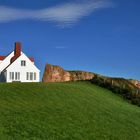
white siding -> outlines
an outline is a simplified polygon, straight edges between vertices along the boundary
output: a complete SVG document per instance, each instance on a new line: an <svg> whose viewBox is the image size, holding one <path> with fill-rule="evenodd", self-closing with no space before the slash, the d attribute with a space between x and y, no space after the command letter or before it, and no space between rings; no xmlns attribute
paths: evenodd
<svg viewBox="0 0 140 140"><path fill-rule="evenodd" d="M14 52L10 53L0 64L0 72L2 72L10 63L11 58L14 56Z"/></svg>
<svg viewBox="0 0 140 140"><path fill-rule="evenodd" d="M20 72L20 80L14 80L14 81L29 82L39 82L40 80L40 70L34 65L35 64L31 62L27 56L23 53L22 54L17 60L16 60L6 69L7 73L7 82L12 82L12 80L10 78L10 72L15 72L13 73L18 72ZM32 79L34 80L27 80L27 72L37 73L36 74L36 80ZM26 66L21 66L21 61L23 61L21 60L26 61Z"/></svg>

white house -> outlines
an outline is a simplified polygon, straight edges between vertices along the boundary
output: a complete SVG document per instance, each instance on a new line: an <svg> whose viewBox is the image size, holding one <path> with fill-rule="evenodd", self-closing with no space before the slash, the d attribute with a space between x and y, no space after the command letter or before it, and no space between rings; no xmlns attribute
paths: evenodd
<svg viewBox="0 0 140 140"><path fill-rule="evenodd" d="M39 82L40 80L40 70L35 66L34 62L34 58L27 57L21 50L21 44L18 42L16 42L15 45L15 50L6 56L0 56L0 82Z"/></svg>

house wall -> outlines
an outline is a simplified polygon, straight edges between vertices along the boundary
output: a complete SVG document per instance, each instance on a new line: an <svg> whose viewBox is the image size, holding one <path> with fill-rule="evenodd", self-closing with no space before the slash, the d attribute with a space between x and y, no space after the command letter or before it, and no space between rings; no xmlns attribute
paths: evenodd
<svg viewBox="0 0 140 140"><path fill-rule="evenodd" d="M0 82L5 82L6 81L4 73L1 72L10 64L11 56L12 58L14 56L14 52L13 52L11 53L2 61L0 61Z"/></svg>
<svg viewBox="0 0 140 140"><path fill-rule="evenodd" d="M20 72L20 80L21 82L39 82L40 80L40 71L29 59L23 52L22 55L16 60L11 64L13 65L11 65L6 69L7 73L7 78L6 82L12 82L12 80L10 80L10 72ZM31 80L27 80L26 78L27 76L27 72L32 72L34 73L35 71L36 75L36 80L32 80L32 81ZM22 60L26 61L26 66L21 66L21 62Z"/></svg>
<svg viewBox="0 0 140 140"><path fill-rule="evenodd" d="M0 67L0 74L10 63L11 58L14 56L14 52L10 53L2 62L1 60Z"/></svg>

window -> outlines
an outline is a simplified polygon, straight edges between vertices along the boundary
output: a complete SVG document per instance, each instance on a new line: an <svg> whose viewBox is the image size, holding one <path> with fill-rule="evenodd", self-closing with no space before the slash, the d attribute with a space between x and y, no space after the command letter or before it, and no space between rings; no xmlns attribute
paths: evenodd
<svg viewBox="0 0 140 140"><path fill-rule="evenodd" d="M10 72L9 77L10 80L20 80L20 72L17 72L13 73L15 72Z"/></svg>
<svg viewBox="0 0 140 140"><path fill-rule="evenodd" d="M33 80L33 74L34 73L30 72L30 80Z"/></svg>
<svg viewBox="0 0 140 140"><path fill-rule="evenodd" d="M12 72L12 79L10 80L14 80L14 72Z"/></svg>
<svg viewBox="0 0 140 140"><path fill-rule="evenodd" d="M35 80L36 80L36 76L37 78L35 71L34 73L32 72L27 72L26 75L26 80L32 80L30 81Z"/></svg>
<svg viewBox="0 0 140 140"><path fill-rule="evenodd" d="M10 72L9 77L10 81L12 78L12 72Z"/></svg>
<svg viewBox="0 0 140 140"><path fill-rule="evenodd" d="M26 66L26 61L22 60L21 62L21 66Z"/></svg>
<svg viewBox="0 0 140 140"><path fill-rule="evenodd" d="M29 80L29 72L27 72L26 75L26 80Z"/></svg>
<svg viewBox="0 0 140 140"><path fill-rule="evenodd" d="M18 74L19 73L15 72L15 80L18 80Z"/></svg>
<svg viewBox="0 0 140 140"><path fill-rule="evenodd" d="M36 73L34 73L34 80L36 80Z"/></svg>
<svg viewBox="0 0 140 140"><path fill-rule="evenodd" d="M18 80L20 80L20 72L18 72Z"/></svg>
<svg viewBox="0 0 140 140"><path fill-rule="evenodd" d="M20 80L20 73L19 72L15 72L15 80Z"/></svg>

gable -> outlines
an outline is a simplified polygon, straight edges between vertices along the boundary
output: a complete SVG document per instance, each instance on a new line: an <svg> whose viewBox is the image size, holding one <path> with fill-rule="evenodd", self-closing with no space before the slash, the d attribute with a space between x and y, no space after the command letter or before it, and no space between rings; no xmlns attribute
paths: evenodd
<svg viewBox="0 0 140 140"><path fill-rule="evenodd" d="M39 70L34 64L34 58L29 57L29 59L21 50L21 44L20 42L16 42L15 45L15 47L14 51L9 54L10 55L4 56L0 56L0 74L3 70L4 71L7 69L13 68L14 70L14 66L16 69L16 66L19 70L21 64L17 64L19 63L18 60L19 62L21 57L22 59L27 61L28 65L26 68L27 69L29 67L37 71L39 71Z"/></svg>
<svg viewBox="0 0 140 140"><path fill-rule="evenodd" d="M23 53L22 52L21 56L20 56L11 64L4 70L6 70L13 71L11 70L25 71L35 71L40 72L40 71L28 57ZM26 61L26 66L21 66L21 61Z"/></svg>

